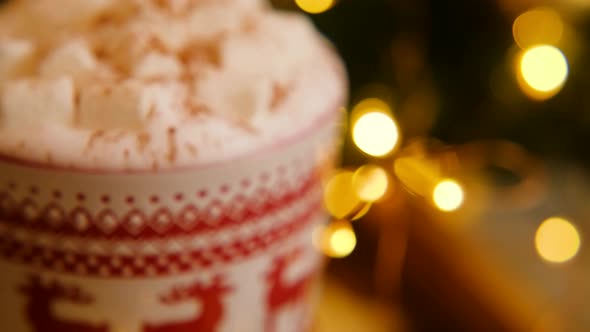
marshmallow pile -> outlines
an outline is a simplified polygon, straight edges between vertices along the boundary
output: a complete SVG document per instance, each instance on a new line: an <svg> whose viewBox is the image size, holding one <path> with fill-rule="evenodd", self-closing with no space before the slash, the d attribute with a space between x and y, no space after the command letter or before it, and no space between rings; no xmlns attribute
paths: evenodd
<svg viewBox="0 0 590 332"><path fill-rule="evenodd" d="M285 65L285 51L296 62L304 41L314 32L305 21L299 18L262 15L263 7L256 1L139 0L135 1L105 0L38 0L19 3L12 8L22 17L36 17L37 32L13 26L14 35L6 34L0 41L0 78L2 82L1 111L1 126L31 127L49 121L91 129L115 129L142 130L154 113L182 111L177 109L171 110L175 100L184 99L185 112L203 105L209 110L255 125L256 119L269 111L272 97L273 85L286 83L292 64ZM281 36L281 20L295 21L296 28ZM267 25L276 37L256 33Z"/></svg>
<svg viewBox="0 0 590 332"><path fill-rule="evenodd" d="M157 135L196 119L209 118L243 127L255 132L268 125L266 121L285 111L294 80L308 64L326 56L325 43L306 19L298 15L276 12L257 0L36 0L32 1L15 1L0 12L0 140L3 132L52 132L67 130L84 133L88 141L100 133L111 131ZM0 153L5 152L0 141Z"/></svg>

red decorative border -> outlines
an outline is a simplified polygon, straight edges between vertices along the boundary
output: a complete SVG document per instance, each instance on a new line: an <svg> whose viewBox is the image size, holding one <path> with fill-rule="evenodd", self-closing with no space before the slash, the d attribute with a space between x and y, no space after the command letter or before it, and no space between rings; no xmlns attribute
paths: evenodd
<svg viewBox="0 0 590 332"><path fill-rule="evenodd" d="M93 214L79 201L79 205L68 210L54 200L42 208L30 196L18 201L8 192L0 192L0 223L11 225L25 225L29 230L65 236L86 236L93 239L112 239L116 240L170 238L183 235L194 235L252 223L285 208L313 192L320 184L318 173L314 170L305 175L297 186L277 196L275 189L261 187L248 196L237 192L227 203L213 198L206 206L199 208L190 202L172 212L170 208L163 205L149 215L131 204L121 219L106 203L105 208ZM160 198L152 197L152 200Z"/></svg>
<svg viewBox="0 0 590 332"><path fill-rule="evenodd" d="M47 248L36 245L27 245L5 235L0 235L0 257L9 261L33 267L69 274L102 277L146 277L171 275L198 269L231 263L246 259L256 254L264 252L274 245L286 240L304 229L323 213L319 199L315 204L311 204L308 208L292 218L287 222L262 233L241 239L237 239L227 244L217 244L204 249L171 254L136 256L98 255L92 256Z"/></svg>

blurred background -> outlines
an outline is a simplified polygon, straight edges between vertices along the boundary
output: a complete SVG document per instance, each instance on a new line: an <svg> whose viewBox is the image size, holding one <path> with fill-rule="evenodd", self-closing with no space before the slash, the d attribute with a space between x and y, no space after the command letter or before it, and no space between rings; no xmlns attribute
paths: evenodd
<svg viewBox="0 0 590 332"><path fill-rule="evenodd" d="M351 95L343 127L342 168L326 177L325 204L335 220L318 231L314 240L319 249L332 258L319 317L317 331L590 331L590 248L585 245L589 235L590 197L590 70L590 0L479 0L475 1L397 0L274 0L275 7L307 13L343 56L349 73Z"/></svg>

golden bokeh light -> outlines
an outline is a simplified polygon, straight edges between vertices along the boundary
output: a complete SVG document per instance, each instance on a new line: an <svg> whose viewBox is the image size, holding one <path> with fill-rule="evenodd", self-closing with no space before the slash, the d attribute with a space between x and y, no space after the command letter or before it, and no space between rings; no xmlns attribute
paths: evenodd
<svg viewBox="0 0 590 332"><path fill-rule="evenodd" d="M356 104L352 110L351 115L351 119L353 123L361 116L366 113L375 112L390 113L391 109L388 104L384 101L378 98L366 98Z"/></svg>
<svg viewBox="0 0 590 332"><path fill-rule="evenodd" d="M433 194L433 201L438 208L443 211L448 212L456 210L462 206L464 199L464 193L462 188L460 184L454 180L449 179L445 179L437 184L434 189Z"/></svg>
<svg viewBox="0 0 590 332"><path fill-rule="evenodd" d="M369 155L376 157L382 157L392 152L399 142L399 129L391 116L386 113L378 111L371 111L360 116L354 123L352 129L353 140L360 150Z"/></svg>
<svg viewBox="0 0 590 332"><path fill-rule="evenodd" d="M424 197L429 197L432 193L434 188L441 178L441 172L438 165L434 162L425 158L424 158L410 156L397 158L394 162L394 173L403 185L407 189L414 194Z"/></svg>
<svg viewBox="0 0 590 332"><path fill-rule="evenodd" d="M328 225L317 228L314 231L313 238L314 236L313 242L316 247L327 256L334 258L343 258L349 256L355 249L357 242L356 236L351 224L347 221L337 221Z"/></svg>
<svg viewBox="0 0 590 332"><path fill-rule="evenodd" d="M559 92L566 81L569 73L567 58L558 48L548 45L541 45L525 50L520 57L518 72L520 85L524 92L530 96L537 99L545 99L550 97Z"/></svg>
<svg viewBox="0 0 590 332"><path fill-rule="evenodd" d="M332 216L338 219L343 219L355 215L363 208L364 204L357 195L353 185L354 172L349 171L340 171L332 176L332 177L327 183L324 190L324 204L326 208Z"/></svg>
<svg viewBox="0 0 590 332"><path fill-rule="evenodd" d="M373 165L366 165L361 167L354 173L353 182L353 186L356 192L358 198L366 202L375 202L381 199L387 191L389 184L389 179L386 171L381 167Z"/></svg>
<svg viewBox="0 0 590 332"><path fill-rule="evenodd" d="M538 253L544 260L554 263L563 263L568 261L575 257L580 248L581 242L580 234L574 225L569 221L565 219L557 217L553 217L548 219L541 224L536 233L535 240L535 246Z"/></svg>
<svg viewBox="0 0 590 332"><path fill-rule="evenodd" d="M550 8L543 7L528 11L522 14L514 21L513 28L513 38L520 48L525 49L542 44L557 45L560 41L564 32L564 25L559 13Z"/></svg>
<svg viewBox="0 0 590 332"><path fill-rule="evenodd" d="M326 11L330 9L335 4L335 0L295 0L296 4L304 11L308 13L314 14L318 14Z"/></svg>

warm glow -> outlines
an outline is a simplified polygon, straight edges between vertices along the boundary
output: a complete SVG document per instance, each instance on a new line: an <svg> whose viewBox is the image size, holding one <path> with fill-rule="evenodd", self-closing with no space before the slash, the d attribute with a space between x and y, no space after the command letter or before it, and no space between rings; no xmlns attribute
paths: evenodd
<svg viewBox="0 0 590 332"><path fill-rule="evenodd" d="M338 219L342 219L357 215L360 210L364 208L364 203L359 199L353 186L353 181L354 173L349 171L341 171L343 172L336 173L328 182L325 187L324 194L324 203L326 208L332 216Z"/></svg>
<svg viewBox="0 0 590 332"><path fill-rule="evenodd" d="M565 82L568 75L568 63L564 54L557 48L547 45L541 45L529 49L524 52L520 60L519 69L519 73L524 84L521 85L527 93L527 87L533 90L529 95L533 97L537 96L542 99L543 95L551 96L558 92Z"/></svg>
<svg viewBox="0 0 590 332"><path fill-rule="evenodd" d="M366 202L375 202L382 198L387 191L389 180L386 171L381 167L373 165L366 165L359 168L355 173L353 179L353 186L359 199L360 199Z"/></svg>
<svg viewBox="0 0 590 332"><path fill-rule="evenodd" d="M371 156L380 157L387 155L394 149L398 142L399 138L399 131L397 126L391 116L385 113L377 111L373 111L364 114L359 117L353 125L352 133L354 142L360 150Z"/></svg>
<svg viewBox="0 0 590 332"><path fill-rule="evenodd" d="M542 44L556 45L562 38L564 27L561 17L555 10L548 8L540 8L528 11L520 15L515 21L513 25L513 34L515 42L523 49Z"/></svg>
<svg viewBox="0 0 590 332"><path fill-rule="evenodd" d="M437 184L434 190L433 195L433 200L436 206L441 210L446 212L457 210L462 204L464 199L464 195L462 187L456 181L447 179L442 181Z"/></svg>
<svg viewBox="0 0 590 332"><path fill-rule="evenodd" d="M342 258L347 256L352 253L356 246L356 236L352 228L342 228L335 231L332 234L330 238L330 245L333 257Z"/></svg>
<svg viewBox="0 0 590 332"><path fill-rule="evenodd" d="M304 11L312 14L316 14L324 12L331 8L334 4L335 0L295 0L296 4Z"/></svg>
<svg viewBox="0 0 590 332"><path fill-rule="evenodd" d="M355 105L351 113L353 121L355 121L362 115L369 112L375 112L390 113L391 110L388 104L382 100L378 98L366 98Z"/></svg>
<svg viewBox="0 0 590 332"><path fill-rule="evenodd" d="M568 261L576 256L580 248L581 241L580 236L575 226L570 222L562 218L554 217L544 221L537 231L535 238L535 244L537 251L542 258L553 263L562 263Z"/></svg>
<svg viewBox="0 0 590 332"><path fill-rule="evenodd" d="M356 236L351 223L345 220L333 222L325 226L319 226L314 229L312 236L314 246L325 255L334 258L343 258L349 256L355 249L357 242Z"/></svg>
<svg viewBox="0 0 590 332"><path fill-rule="evenodd" d="M422 157L400 157L395 160L394 165L394 172L396 176L400 181L404 187L414 194L424 197L431 197L434 188L441 178L440 170L437 163Z"/></svg>

